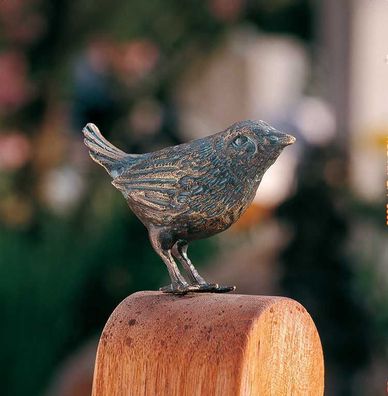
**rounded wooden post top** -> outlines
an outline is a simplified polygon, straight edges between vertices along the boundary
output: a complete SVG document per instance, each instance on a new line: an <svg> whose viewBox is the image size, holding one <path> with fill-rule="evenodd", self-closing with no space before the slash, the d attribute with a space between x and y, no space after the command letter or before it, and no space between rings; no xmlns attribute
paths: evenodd
<svg viewBox="0 0 388 396"><path fill-rule="evenodd" d="M109 319L101 336L96 359L92 396L115 395L152 395L178 396L183 395L225 396L246 395L274 396L297 395L323 395L324 379L323 355L320 340L313 321L303 306L293 300L282 297L255 296L231 294L197 294L191 293L181 296L148 291L132 294L120 303Z"/></svg>

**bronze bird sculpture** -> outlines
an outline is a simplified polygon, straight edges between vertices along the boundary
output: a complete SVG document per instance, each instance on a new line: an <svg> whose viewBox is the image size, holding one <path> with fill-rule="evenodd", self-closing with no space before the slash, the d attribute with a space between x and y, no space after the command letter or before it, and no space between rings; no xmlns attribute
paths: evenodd
<svg viewBox="0 0 388 396"><path fill-rule="evenodd" d="M209 237L225 230L236 222L252 201L265 172L276 160L285 146L294 143L295 137L278 131L263 121L248 121L237 122L220 133L179 145L144 154L128 154L117 148L105 139L95 125L90 123L83 129L85 143L92 159L104 167L113 179L112 183L124 196L130 208L147 228L152 246L166 265L171 279L171 284L159 290L179 294L190 292L227 292L236 288L207 283L199 274L187 255L188 244L193 240ZM181 275L174 258L180 262L187 274L189 282Z"/></svg>

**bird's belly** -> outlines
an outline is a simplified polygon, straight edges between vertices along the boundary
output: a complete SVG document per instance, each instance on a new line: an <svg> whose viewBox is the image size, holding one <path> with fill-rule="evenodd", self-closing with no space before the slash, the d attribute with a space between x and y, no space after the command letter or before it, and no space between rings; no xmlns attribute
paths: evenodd
<svg viewBox="0 0 388 396"><path fill-rule="evenodd" d="M176 226L177 233L177 237L188 241L192 240L205 238L216 234L226 230L235 222L236 222L246 208L239 206L241 207L230 208L226 209L222 214L214 217L207 217L203 214L194 216L182 217L175 222L174 226Z"/></svg>
<svg viewBox="0 0 388 396"><path fill-rule="evenodd" d="M251 188L242 192L240 198L234 200L234 204L230 206L227 206L215 216L208 216L204 213L200 214L198 217L182 219L182 223L187 223L187 239L199 239L211 236L226 230L241 217L241 216L250 205L256 193L256 188Z"/></svg>
<svg viewBox="0 0 388 396"><path fill-rule="evenodd" d="M208 237L224 231L237 221L250 204L253 199L256 189L250 188L240 191L228 204L222 200L207 199L203 202L200 198L192 208L190 203L186 209L180 208L178 210L172 206L163 210L159 209L153 209L139 205L127 198L128 203L131 209L147 228L151 225L155 227L165 228L176 240L181 239L189 241Z"/></svg>

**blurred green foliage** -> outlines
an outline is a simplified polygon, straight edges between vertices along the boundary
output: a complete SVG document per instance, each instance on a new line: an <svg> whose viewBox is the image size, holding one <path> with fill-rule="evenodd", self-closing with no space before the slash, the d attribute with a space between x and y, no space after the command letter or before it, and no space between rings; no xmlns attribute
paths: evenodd
<svg viewBox="0 0 388 396"><path fill-rule="evenodd" d="M98 223L91 217L84 225L69 221L61 221L48 215L33 229L23 232L1 229L0 248L0 276L1 280L0 297L0 310L2 318L2 326L0 370L2 374L2 395L38 394L49 379L59 362L84 340L99 334L105 321L118 303L130 293L146 289L157 289L161 284L161 279L166 277L165 267L150 247L146 230L124 205L118 205L110 218ZM209 254L211 247L206 241L193 250L193 257L200 262Z"/></svg>

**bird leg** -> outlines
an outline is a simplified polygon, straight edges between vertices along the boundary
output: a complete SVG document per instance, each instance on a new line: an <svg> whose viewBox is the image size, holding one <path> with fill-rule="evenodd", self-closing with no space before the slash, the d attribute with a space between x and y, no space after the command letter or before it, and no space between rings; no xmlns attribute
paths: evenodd
<svg viewBox="0 0 388 396"><path fill-rule="evenodd" d="M171 253L171 249L163 249L161 241L160 234L156 229L152 229L149 234L151 243L153 247L156 252L161 258L166 265L171 279L171 284L167 286L160 288L161 291L166 292L178 294L186 294L189 290L189 285L181 274L173 258Z"/></svg>
<svg viewBox="0 0 388 396"><path fill-rule="evenodd" d="M184 241L180 240L175 243L172 249L172 254L177 258L184 268L190 280L191 285L206 285L207 283L199 274L189 258L188 258L187 254L188 244Z"/></svg>
<svg viewBox="0 0 388 396"><path fill-rule="evenodd" d="M227 286L220 286L217 284L209 284L201 277L189 258L187 254L188 245L186 241L180 240L175 243L172 249L173 256L177 258L184 268L190 280L189 291L198 292L219 292L217 293L227 292L235 290L234 286L231 287Z"/></svg>
<svg viewBox="0 0 388 396"><path fill-rule="evenodd" d="M171 250L163 251L165 250L156 251L162 259L166 265L171 279L171 284L167 286L160 288L161 291L174 293L181 294L186 294L189 290L189 285L181 274L171 254Z"/></svg>

